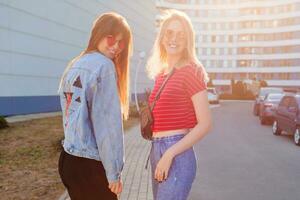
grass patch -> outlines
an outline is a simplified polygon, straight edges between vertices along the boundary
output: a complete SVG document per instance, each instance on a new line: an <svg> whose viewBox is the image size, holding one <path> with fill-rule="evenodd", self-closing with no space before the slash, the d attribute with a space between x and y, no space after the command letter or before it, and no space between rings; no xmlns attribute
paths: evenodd
<svg viewBox="0 0 300 200"><path fill-rule="evenodd" d="M1 199L57 199L64 190L57 169L57 164L60 151L52 145L63 137L62 125L60 116L56 117L47 118L15 123L11 124L9 128L0 130L0 187Z"/></svg>

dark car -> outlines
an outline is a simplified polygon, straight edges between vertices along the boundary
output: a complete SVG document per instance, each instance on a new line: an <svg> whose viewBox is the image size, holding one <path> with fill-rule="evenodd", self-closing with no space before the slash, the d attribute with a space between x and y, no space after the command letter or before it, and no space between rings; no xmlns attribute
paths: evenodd
<svg viewBox="0 0 300 200"><path fill-rule="evenodd" d="M280 94L270 93L271 94L267 94L264 99L260 104L260 106L259 111L260 109L259 116L261 124L266 124L269 122L273 122L275 113L278 105L284 94Z"/></svg>
<svg viewBox="0 0 300 200"><path fill-rule="evenodd" d="M255 116L259 116L260 112L260 105L267 94L274 93L281 94L285 93L284 92L282 88L266 87L262 87L264 88L260 88L259 94L257 96L255 100L254 106L253 108L253 112Z"/></svg>
<svg viewBox="0 0 300 200"><path fill-rule="evenodd" d="M300 146L300 94L287 94L281 100L275 113L275 116L273 124L272 131L274 135L280 135L283 131L287 133L292 133L294 136L294 141L296 145Z"/></svg>

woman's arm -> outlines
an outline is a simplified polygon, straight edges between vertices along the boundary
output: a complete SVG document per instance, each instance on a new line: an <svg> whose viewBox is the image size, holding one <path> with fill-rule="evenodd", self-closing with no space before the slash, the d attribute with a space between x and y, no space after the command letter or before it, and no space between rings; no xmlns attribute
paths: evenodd
<svg viewBox="0 0 300 200"><path fill-rule="evenodd" d="M179 154L190 148L200 140L208 133L212 126L211 117L207 95L207 94L206 90L204 90L192 96L192 100L196 115L197 119L197 125L182 139L170 148L167 151L167 153L174 157Z"/></svg>
<svg viewBox="0 0 300 200"><path fill-rule="evenodd" d="M177 155L185 151L190 148L200 140L208 133L212 126L211 113L209 108L209 104L207 96L207 90L203 90L195 94L191 97L195 111L197 120L197 125L183 138L171 147L166 151L157 165L155 173L155 177L159 182L167 178L169 169L171 165L173 158Z"/></svg>
<svg viewBox="0 0 300 200"><path fill-rule="evenodd" d="M121 111L117 85L116 78L114 71L114 65L112 62L102 63L101 69L101 73L96 73L93 79L92 83L89 88L91 88L89 93L91 105L90 108L90 117L101 161L105 169L106 175L109 183L118 182L120 178L124 163L124 143Z"/></svg>

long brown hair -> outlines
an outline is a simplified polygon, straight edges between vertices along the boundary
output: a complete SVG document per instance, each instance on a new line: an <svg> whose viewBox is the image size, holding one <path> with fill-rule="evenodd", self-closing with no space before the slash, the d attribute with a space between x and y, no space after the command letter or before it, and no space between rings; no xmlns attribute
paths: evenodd
<svg viewBox="0 0 300 200"><path fill-rule="evenodd" d="M148 74L150 78L155 78L157 74L161 73L165 69L167 68L167 54L162 42L164 36L166 31L166 28L172 21L177 20L183 25L184 30L186 34L186 47L183 52L181 59L189 62L193 62L203 71L204 75L205 81L208 81L208 76L203 66L197 57L195 50L195 32L190 19L184 12L176 10L170 9L172 10L167 10L163 13L159 31L154 44L151 55L147 62L147 66L146 66Z"/></svg>
<svg viewBox="0 0 300 200"><path fill-rule="evenodd" d="M82 56L88 53L98 51L98 45L107 35L111 35L116 36L121 33L125 42L125 47L113 60L116 69L117 75L117 81L118 89L121 105L122 112L124 119L128 119L129 105L129 86L130 82L129 77L130 71L129 66L129 62L132 51L132 35L131 30L125 18L118 14L113 12L109 12L101 15L94 21L93 26L87 48L80 53L77 57L70 61L63 74L60 84L60 89L63 83L65 75L74 63L76 61Z"/></svg>

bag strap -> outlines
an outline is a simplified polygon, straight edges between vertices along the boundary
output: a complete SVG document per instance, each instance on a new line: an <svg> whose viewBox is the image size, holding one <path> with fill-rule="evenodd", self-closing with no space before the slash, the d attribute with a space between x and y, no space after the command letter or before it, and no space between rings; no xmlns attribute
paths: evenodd
<svg viewBox="0 0 300 200"><path fill-rule="evenodd" d="M160 95L166 84L169 79L173 74L175 70L175 69L174 67L165 79L156 95L155 98L150 107L151 112L152 112L155 105L156 105L156 101L160 98Z"/></svg>

